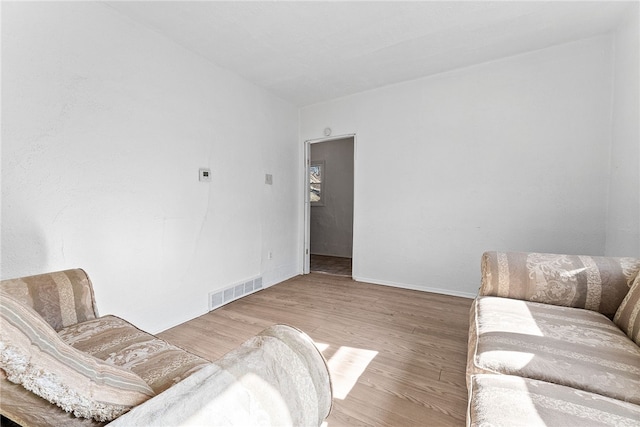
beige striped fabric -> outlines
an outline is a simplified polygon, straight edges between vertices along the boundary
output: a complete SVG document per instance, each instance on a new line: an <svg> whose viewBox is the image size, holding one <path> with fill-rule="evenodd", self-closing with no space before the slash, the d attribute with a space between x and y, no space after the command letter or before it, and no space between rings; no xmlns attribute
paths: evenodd
<svg viewBox="0 0 640 427"><path fill-rule="evenodd" d="M1 281L0 288L34 310L57 331L67 326L93 319L98 316L92 286L87 274L81 268L63 271Z"/></svg>
<svg viewBox="0 0 640 427"><path fill-rule="evenodd" d="M21 385L32 392L78 417L91 418L100 421L109 421L154 396L154 391L138 376L130 371L111 365L78 350L63 342L55 331L33 309L0 289L0 317L2 324L0 331L0 367L10 381Z"/></svg>
<svg viewBox="0 0 640 427"><path fill-rule="evenodd" d="M628 293L621 304L614 317L614 323L623 331L638 345L640 345L640 272L636 277Z"/></svg>
<svg viewBox="0 0 640 427"><path fill-rule="evenodd" d="M603 315L592 311L499 297L480 297L475 300L471 310L468 362L467 368L468 384L472 375L484 373L514 375L563 385L640 405L640 347L632 342L612 321Z"/></svg>
<svg viewBox="0 0 640 427"><path fill-rule="evenodd" d="M482 258L482 282L479 295L486 296L495 296L586 309L599 312L612 319L626 294L633 279L640 269L640 259L568 255L540 253L510 252L486 252Z"/></svg>
<svg viewBox="0 0 640 427"><path fill-rule="evenodd" d="M477 375L472 378L467 419L467 425L472 427L507 426L545 427L550 426L575 427L638 427L640 418L640 406L592 393L579 391L565 386L519 377L504 375Z"/></svg>
<svg viewBox="0 0 640 427"><path fill-rule="evenodd" d="M70 326L61 330L58 334L64 342L85 353L91 355L108 363L131 371L139 376L158 394L189 376L211 362L195 355L139 329L128 322L115 316L108 315L93 320Z"/></svg>

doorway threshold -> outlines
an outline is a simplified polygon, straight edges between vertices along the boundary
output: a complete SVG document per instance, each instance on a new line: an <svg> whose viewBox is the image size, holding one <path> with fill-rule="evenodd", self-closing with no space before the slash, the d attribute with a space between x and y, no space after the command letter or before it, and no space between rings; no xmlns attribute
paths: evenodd
<svg viewBox="0 0 640 427"><path fill-rule="evenodd" d="M328 274L346 277L352 277L352 258L310 254L310 272Z"/></svg>

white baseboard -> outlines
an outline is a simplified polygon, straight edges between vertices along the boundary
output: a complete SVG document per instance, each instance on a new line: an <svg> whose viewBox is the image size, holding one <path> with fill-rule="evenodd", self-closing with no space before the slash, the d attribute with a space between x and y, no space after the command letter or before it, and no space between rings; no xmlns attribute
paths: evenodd
<svg viewBox="0 0 640 427"><path fill-rule="evenodd" d="M401 283L361 277L353 276L353 280L360 282L364 282L379 285L388 286L405 289L421 291L441 294L460 297L468 298L472 299L476 298L477 294L446 289Z"/></svg>
<svg viewBox="0 0 640 427"><path fill-rule="evenodd" d="M285 281L301 274L298 270L297 264L290 264L286 265L282 265L273 270L263 272L263 288L267 288L277 284Z"/></svg>

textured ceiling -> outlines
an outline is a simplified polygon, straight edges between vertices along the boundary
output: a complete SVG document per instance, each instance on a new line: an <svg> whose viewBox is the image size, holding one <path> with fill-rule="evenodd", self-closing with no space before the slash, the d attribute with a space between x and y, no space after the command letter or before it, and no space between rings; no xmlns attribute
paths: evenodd
<svg viewBox="0 0 640 427"><path fill-rule="evenodd" d="M302 106L374 88L609 32L615 27L629 6L628 2L602 1L540 2L475 1L371 2L243 2L197 1L117 1L103 3L192 51L297 105Z"/></svg>

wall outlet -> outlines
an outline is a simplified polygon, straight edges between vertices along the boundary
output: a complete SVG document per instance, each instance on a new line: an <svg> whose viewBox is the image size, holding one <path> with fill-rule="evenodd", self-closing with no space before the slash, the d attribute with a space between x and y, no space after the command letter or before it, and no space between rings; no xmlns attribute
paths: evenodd
<svg viewBox="0 0 640 427"><path fill-rule="evenodd" d="M211 170L208 168L200 168L199 171L199 181L206 182L212 181L211 180Z"/></svg>
<svg viewBox="0 0 640 427"><path fill-rule="evenodd" d="M268 260L272 260L273 258L273 253L272 251L268 251L267 256Z"/></svg>
<svg viewBox="0 0 640 427"><path fill-rule="evenodd" d="M273 183L273 178L272 174L266 174L265 177L265 184L272 185Z"/></svg>

